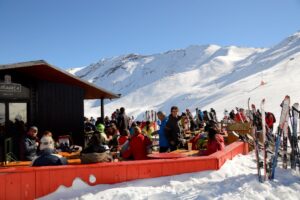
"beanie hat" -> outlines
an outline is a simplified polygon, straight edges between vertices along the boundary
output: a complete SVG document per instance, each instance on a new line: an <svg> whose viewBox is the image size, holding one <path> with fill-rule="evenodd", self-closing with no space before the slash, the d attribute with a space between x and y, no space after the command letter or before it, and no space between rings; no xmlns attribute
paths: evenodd
<svg viewBox="0 0 300 200"><path fill-rule="evenodd" d="M43 150L47 148L52 149L54 149L54 142L52 138L53 137L47 136L43 136L40 141L40 150Z"/></svg>
<svg viewBox="0 0 300 200"><path fill-rule="evenodd" d="M31 126L30 129L35 130L37 133L38 129L36 126L35 126Z"/></svg>
<svg viewBox="0 0 300 200"><path fill-rule="evenodd" d="M96 127L97 131L101 132L99 133L104 132L105 126L104 125L100 123L100 125L99 123Z"/></svg>

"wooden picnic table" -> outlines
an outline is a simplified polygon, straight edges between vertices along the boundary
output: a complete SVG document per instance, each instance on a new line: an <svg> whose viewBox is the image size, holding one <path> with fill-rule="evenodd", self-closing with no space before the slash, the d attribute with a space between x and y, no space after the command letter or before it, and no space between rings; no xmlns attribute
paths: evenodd
<svg viewBox="0 0 300 200"><path fill-rule="evenodd" d="M80 156L80 152L78 151L74 152L70 152L72 153L66 152L59 152L58 154L66 158L67 159L78 159Z"/></svg>
<svg viewBox="0 0 300 200"><path fill-rule="evenodd" d="M179 158L193 156L197 156L199 151L197 150L191 150L191 151L184 149L179 149L174 151L166 153L161 153L155 152L151 154L147 155L147 157L155 159L168 159Z"/></svg>
<svg viewBox="0 0 300 200"><path fill-rule="evenodd" d="M80 156L80 152L70 152L72 153L66 152L59 152L58 154L66 158L68 163L69 164L73 165L74 164L81 164ZM1 166L4 167L14 167L27 166L31 166L31 161L12 161L14 162L10 162L4 163L6 162L1 163Z"/></svg>
<svg viewBox="0 0 300 200"><path fill-rule="evenodd" d="M29 161L13 161L15 162L10 162L4 163L3 162L2 167L18 167L31 166L31 163L33 162ZM68 165L74 165L81 164L81 160L79 158L77 159L67 159ZM1 170L1 166L0 168Z"/></svg>
<svg viewBox="0 0 300 200"><path fill-rule="evenodd" d="M169 153L178 153L183 154L187 156L197 156L199 151L197 150L191 150L191 151L184 149L178 149Z"/></svg>

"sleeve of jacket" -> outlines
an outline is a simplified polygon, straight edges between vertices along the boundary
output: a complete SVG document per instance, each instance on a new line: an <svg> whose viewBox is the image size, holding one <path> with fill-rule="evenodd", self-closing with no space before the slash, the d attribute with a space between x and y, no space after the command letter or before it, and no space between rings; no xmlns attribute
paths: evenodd
<svg viewBox="0 0 300 200"><path fill-rule="evenodd" d="M35 144L31 145L33 144L29 144L31 143L27 140L25 140L24 143L25 152L30 153L31 152L35 152L37 150L37 146Z"/></svg>
<svg viewBox="0 0 300 200"><path fill-rule="evenodd" d="M66 158L62 157L59 159L59 164L62 165L67 165L68 163Z"/></svg>
<svg viewBox="0 0 300 200"><path fill-rule="evenodd" d="M171 135L171 128L170 124L171 126L169 119L166 123L164 130L166 138L170 141L172 136Z"/></svg>
<svg viewBox="0 0 300 200"><path fill-rule="evenodd" d="M132 152L131 147L132 143L130 140L129 147L130 148L128 148L122 152L122 157L125 158L129 158L132 154Z"/></svg>

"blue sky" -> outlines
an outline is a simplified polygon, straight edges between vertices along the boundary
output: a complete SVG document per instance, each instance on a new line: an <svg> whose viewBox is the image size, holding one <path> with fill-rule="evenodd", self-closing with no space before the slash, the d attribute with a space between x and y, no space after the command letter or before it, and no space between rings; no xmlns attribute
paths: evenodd
<svg viewBox="0 0 300 200"><path fill-rule="evenodd" d="M224 46L233 45L251 47L271 47L290 35L300 30L300 0L147 0L33 0L0 0L0 64L3 64L42 59L61 68L84 66L104 58L130 53L147 54L159 53L173 49L185 48L190 45L216 44Z"/></svg>

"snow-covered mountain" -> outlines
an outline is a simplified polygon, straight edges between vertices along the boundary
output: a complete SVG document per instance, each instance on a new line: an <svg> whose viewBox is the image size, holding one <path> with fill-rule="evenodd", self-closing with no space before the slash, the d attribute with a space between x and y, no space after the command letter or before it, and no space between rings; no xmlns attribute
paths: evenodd
<svg viewBox="0 0 300 200"><path fill-rule="evenodd" d="M247 98L251 97L251 101L259 106L260 100L266 98L266 109L279 114L280 109L279 105L286 94L290 95L293 102L300 100L300 93L298 89L300 82L300 50L300 31L271 48L248 48L232 46L224 47L215 45L193 46L184 49L168 51L164 53L144 56L144 55L131 54L107 59L103 59L74 73L79 77L116 93L121 93L122 97L118 100L106 102L105 112L107 116L117 108L124 106L128 114L142 119L145 110L162 110L168 113L171 106L176 104L182 111L188 108L194 111L196 107L203 109L215 108L220 118L223 113L224 109L231 109L236 107L247 107ZM99 101L87 101L85 107L85 116L99 116ZM261 84L263 80L265 84Z"/></svg>

